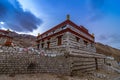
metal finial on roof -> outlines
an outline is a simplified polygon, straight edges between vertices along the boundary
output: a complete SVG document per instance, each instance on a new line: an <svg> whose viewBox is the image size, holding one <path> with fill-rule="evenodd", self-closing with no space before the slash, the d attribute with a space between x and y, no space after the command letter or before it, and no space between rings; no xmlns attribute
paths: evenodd
<svg viewBox="0 0 120 80"><path fill-rule="evenodd" d="M8 32L10 32L10 29L7 29Z"/></svg>
<svg viewBox="0 0 120 80"><path fill-rule="evenodd" d="M70 19L70 15L68 13L66 18L67 18L68 21Z"/></svg>

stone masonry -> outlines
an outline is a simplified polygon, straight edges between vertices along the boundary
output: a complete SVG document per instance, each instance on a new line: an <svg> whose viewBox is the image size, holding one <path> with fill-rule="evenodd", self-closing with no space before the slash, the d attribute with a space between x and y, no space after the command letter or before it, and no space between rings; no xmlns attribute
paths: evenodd
<svg viewBox="0 0 120 80"><path fill-rule="evenodd" d="M76 74L79 72L89 72L95 70L96 70L96 66L95 57L91 56L93 57L88 57L77 55L78 56L71 54L67 54L67 52L64 52L66 53L60 55L56 54L41 54L41 52L37 50L33 49L25 51L24 49L23 51L18 47L0 47L0 73L3 74L20 74L25 73L23 74L28 73L38 73L45 72L59 74L63 74L67 75ZM98 64L97 65L99 69L104 63L104 62L102 58L99 58L97 59L101 61L99 62L98 60Z"/></svg>

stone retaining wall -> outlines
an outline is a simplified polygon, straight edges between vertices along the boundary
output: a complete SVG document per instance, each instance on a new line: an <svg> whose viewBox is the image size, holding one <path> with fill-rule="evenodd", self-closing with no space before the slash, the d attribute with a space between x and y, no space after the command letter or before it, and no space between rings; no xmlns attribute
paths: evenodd
<svg viewBox="0 0 120 80"><path fill-rule="evenodd" d="M57 54L53 54L51 51L51 54L44 55L38 54L40 53L36 50L28 51L19 51L19 48L13 48L9 47L7 48L3 47L5 48L0 48L0 74L10 74L33 73L35 73L46 72L59 74L72 75L70 74L75 75L80 72L80 73L93 71L100 68L104 63L104 58L100 57L100 55L94 54L94 57L92 53L79 52L79 51L75 53L68 53L68 55L66 51L63 55L63 52L58 54L56 51ZM81 54L85 54L83 55L81 57ZM73 51L75 52L75 50ZM97 68L96 67L97 65Z"/></svg>
<svg viewBox="0 0 120 80"><path fill-rule="evenodd" d="M85 73L89 73L102 68L102 66L104 63L103 59L104 61L104 59L96 58L92 57L82 57L78 56L80 57L74 56L70 56L71 63L71 67L70 71L71 69L71 74L74 75L79 75ZM96 64L96 59L97 59L97 63Z"/></svg>
<svg viewBox="0 0 120 80"><path fill-rule="evenodd" d="M0 53L1 54L0 57L0 73L3 74L7 74L16 73L14 74L23 73L31 73L46 72L54 73L65 74L69 74L69 62L68 58L66 58L63 56L52 57L48 56L42 56L34 54L28 54L24 53L18 54L2 53L4 54Z"/></svg>

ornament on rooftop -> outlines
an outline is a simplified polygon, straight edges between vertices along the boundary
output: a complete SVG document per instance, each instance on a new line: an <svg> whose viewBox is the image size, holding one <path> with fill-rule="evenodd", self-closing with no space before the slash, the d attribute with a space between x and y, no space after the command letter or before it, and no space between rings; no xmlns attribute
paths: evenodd
<svg viewBox="0 0 120 80"><path fill-rule="evenodd" d="M66 17L68 21L69 19L70 21L70 15L68 13Z"/></svg>

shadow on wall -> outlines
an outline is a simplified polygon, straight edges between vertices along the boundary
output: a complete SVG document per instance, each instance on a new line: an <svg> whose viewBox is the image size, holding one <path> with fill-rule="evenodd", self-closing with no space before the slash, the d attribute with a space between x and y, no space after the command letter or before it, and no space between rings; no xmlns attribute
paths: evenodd
<svg viewBox="0 0 120 80"><path fill-rule="evenodd" d="M30 63L27 68L27 71L34 71L36 68L36 64L34 63Z"/></svg>

